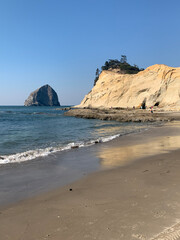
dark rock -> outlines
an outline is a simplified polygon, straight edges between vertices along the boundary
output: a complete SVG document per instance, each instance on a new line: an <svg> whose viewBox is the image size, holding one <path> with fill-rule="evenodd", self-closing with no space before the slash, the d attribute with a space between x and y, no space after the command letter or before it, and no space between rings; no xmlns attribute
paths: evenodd
<svg viewBox="0 0 180 240"><path fill-rule="evenodd" d="M138 109L134 110L130 110L124 109L125 110L119 109L100 109L94 108L90 109L86 108L82 108L76 109L78 108L74 108L64 113L65 116L71 116L81 118L93 119L110 120L122 122L153 122L166 121L170 121L174 120L179 121L180 119L179 115L175 116L174 115L174 114L170 112L168 113L158 112L158 111L151 114L149 110Z"/></svg>
<svg viewBox="0 0 180 240"><path fill-rule="evenodd" d="M71 146L72 149L79 148L79 146L75 145L76 146Z"/></svg>
<svg viewBox="0 0 180 240"><path fill-rule="evenodd" d="M48 85L45 85L43 86L31 93L27 100L25 101L24 105L27 106L60 106L60 102L59 104L57 93Z"/></svg>

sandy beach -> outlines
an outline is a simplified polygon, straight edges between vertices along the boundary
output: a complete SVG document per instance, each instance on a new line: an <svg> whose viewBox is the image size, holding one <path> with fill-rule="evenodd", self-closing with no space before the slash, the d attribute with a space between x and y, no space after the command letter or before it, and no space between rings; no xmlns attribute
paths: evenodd
<svg viewBox="0 0 180 240"><path fill-rule="evenodd" d="M7 206L0 206L0 239L5 240L43 240L47 239L54 240L64 239L69 240L89 239L108 240L117 240L119 239L130 240L180 239L180 190L179 186L180 178L180 127L179 123L171 123L163 126L155 127L149 130L140 133L124 136L107 143L99 144L90 147L92 161L96 158L99 162L100 167L94 168L95 173L91 173L72 183L67 184L61 187L54 186L56 189L40 194ZM81 154L87 150L74 149L74 157Z"/></svg>

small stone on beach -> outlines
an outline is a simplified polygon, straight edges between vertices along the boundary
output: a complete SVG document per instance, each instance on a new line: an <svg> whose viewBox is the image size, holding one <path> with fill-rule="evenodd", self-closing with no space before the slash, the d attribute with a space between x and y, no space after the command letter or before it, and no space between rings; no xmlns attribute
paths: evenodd
<svg viewBox="0 0 180 240"><path fill-rule="evenodd" d="M79 148L79 146L75 145L77 146L71 146L72 149Z"/></svg>

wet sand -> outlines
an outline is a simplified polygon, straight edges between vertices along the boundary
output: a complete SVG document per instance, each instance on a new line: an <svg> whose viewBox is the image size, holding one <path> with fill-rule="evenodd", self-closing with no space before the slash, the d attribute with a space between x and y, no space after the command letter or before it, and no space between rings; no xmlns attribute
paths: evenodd
<svg viewBox="0 0 180 240"><path fill-rule="evenodd" d="M0 239L27 240L34 240L49 239L53 240L66 239L101 239L109 240L122 239L126 240L137 239L180 239L180 186L180 130L179 123L157 127L141 133L124 136L107 143L100 144L84 149L73 149L75 158L80 154L84 158L89 158L97 164L94 168L96 171L71 184L5 207L0 207Z"/></svg>
<svg viewBox="0 0 180 240"><path fill-rule="evenodd" d="M4 165L0 165L0 206L5 206L28 198L36 195L40 193L46 192L56 188L61 187L65 185L81 178L85 176L89 173L96 171L100 169L100 165L97 158L94 154L92 147L84 149L74 149L70 151L65 151L50 155L47 157L39 158L30 161L19 163Z"/></svg>

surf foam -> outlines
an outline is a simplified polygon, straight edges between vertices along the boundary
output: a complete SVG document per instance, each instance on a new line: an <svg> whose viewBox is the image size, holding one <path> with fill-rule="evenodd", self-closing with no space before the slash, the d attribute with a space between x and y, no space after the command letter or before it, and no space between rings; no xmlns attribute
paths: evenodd
<svg viewBox="0 0 180 240"><path fill-rule="evenodd" d="M19 163L35 159L41 157L45 157L51 154L58 152L72 149L77 148L86 147L99 143L103 143L108 142L123 135L132 134L130 133L135 133L147 130L147 128L143 129L140 129L121 134L118 134L110 136L101 137L97 139L83 142L84 141L76 142L71 142L64 146L50 147L49 147L42 149L29 150L24 152L14 154L10 155L1 155L0 158L0 165L8 164L13 163Z"/></svg>

